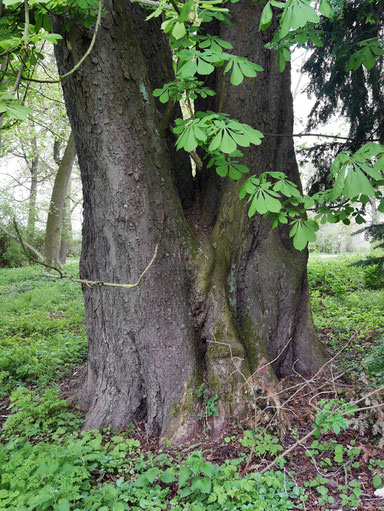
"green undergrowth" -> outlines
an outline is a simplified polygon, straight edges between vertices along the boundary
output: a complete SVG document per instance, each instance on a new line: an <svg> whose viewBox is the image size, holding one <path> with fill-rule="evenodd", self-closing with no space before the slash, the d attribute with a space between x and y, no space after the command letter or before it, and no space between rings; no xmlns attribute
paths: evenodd
<svg viewBox="0 0 384 511"><path fill-rule="evenodd" d="M11 396L11 414L3 426L0 441L0 511L126 511L159 510L188 511L243 511L247 510L262 511L301 509L307 497L289 474L279 469L261 474L254 471L242 473L252 443L257 442L256 456L262 457L266 453L274 455L283 448L277 445L278 439L257 434L244 436L239 442L245 447L239 457L217 465L205 459L207 454L201 451L185 452L177 449L153 452L142 449L139 440L130 437L134 427L115 435L111 430L78 432L82 417L60 398L57 388L51 387L41 393L26 389L15 390Z"/></svg>
<svg viewBox="0 0 384 511"><path fill-rule="evenodd" d="M44 384L64 373L69 368L86 357L86 340L84 324L84 306L80 285L67 280L48 280L42 273L41 267L29 266L24 268L0 269L0 359L0 397L7 395L12 389L24 384ZM67 272L76 273L78 264L74 262L65 266Z"/></svg>
<svg viewBox="0 0 384 511"><path fill-rule="evenodd" d="M363 369L372 376L372 382L384 383L384 360L378 361L375 354L384 353L384 290L373 288L371 278L370 267L357 266L353 264L366 257L358 254L350 255L345 255L329 256L311 255L309 263L308 272L312 306L316 328L322 333L322 340L326 342L331 354L336 354L344 347L339 358L342 369L354 370L359 372Z"/></svg>
<svg viewBox="0 0 384 511"><path fill-rule="evenodd" d="M17 511L75 511L79 510L100 511L148 510L199 511L239 510L265 511L294 509L294 501L304 492L282 471L270 472L263 475L253 472L241 476L239 469L241 459L229 460L219 466L205 460L202 451L195 451L176 464L174 457L166 453L142 452L138 441L114 435L107 442L100 432L91 431L76 435L69 435L54 443L41 442L36 444L28 442L21 444L19 440L11 441L0 447L0 511Z"/></svg>
<svg viewBox="0 0 384 511"><path fill-rule="evenodd" d="M337 435L350 427L344 412L356 407L339 400L317 402L319 410L314 420L312 439L308 440L305 452L310 461L324 476L305 480L302 486L298 485L295 473L288 469L289 453L285 451L278 437L260 428L222 439L224 445L231 444L236 456L219 463L209 462L209 451L168 448L154 451L144 449L136 438L132 438L134 425L119 433L111 430L78 432L82 417L63 400L54 386L42 392L26 389L18 389L11 394L11 413L3 427L0 440L0 511L186 511L283 511L293 509L306 509L305 504L311 492L317 492L319 504L332 504L337 501L342 503L344 509L355 509L360 505L361 483L354 476L353 471L359 468L362 450L357 444L359 435L346 446L337 441ZM369 468L371 472L369 483L374 489L382 486L384 463L371 458ZM348 477L341 479L347 482L335 489L332 478L335 469L343 468ZM247 471L250 461L257 464ZM269 469L262 473L256 467ZM275 462L273 469L266 464Z"/></svg>

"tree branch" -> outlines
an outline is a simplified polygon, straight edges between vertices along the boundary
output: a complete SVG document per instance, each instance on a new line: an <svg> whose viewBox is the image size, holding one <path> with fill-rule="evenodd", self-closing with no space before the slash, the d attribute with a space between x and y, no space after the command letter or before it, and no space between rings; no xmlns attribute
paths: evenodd
<svg viewBox="0 0 384 511"><path fill-rule="evenodd" d="M337 135L320 134L312 133L305 133L293 134L285 133L281 134L267 133L262 133L267 137L320 137L336 139L347 140L353 141L357 140L356 138L339 136ZM370 139L369 141L375 142L379 142L381 140L379 139Z"/></svg>

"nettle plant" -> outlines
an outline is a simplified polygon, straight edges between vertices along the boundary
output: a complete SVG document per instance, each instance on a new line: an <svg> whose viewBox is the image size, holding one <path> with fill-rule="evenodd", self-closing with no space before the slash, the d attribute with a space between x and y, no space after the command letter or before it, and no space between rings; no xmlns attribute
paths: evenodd
<svg viewBox="0 0 384 511"><path fill-rule="evenodd" d="M248 214L250 218L257 213L271 218L272 227L287 223L295 247L301 251L310 242L315 241L319 223L343 221L347 225L353 217L357 223L364 223L364 206L373 196L380 201L378 210L384 213L384 199L379 187L384 185L384 146L370 141L354 153L343 151L336 157L331 170L331 188L310 196L304 195L299 186L288 179L284 168L265 171L248 168L242 161L242 149L262 144L264 136L262 132L221 112L195 112L193 102L198 98L216 95L214 91L204 84L204 78L220 69L224 75L228 75L233 86L241 84L245 79L254 78L264 70L261 66L233 53L231 43L205 31L205 26L214 19L230 24L230 4L239 0L189 0L185 2L177 0L137 0L145 9L153 9L148 18L163 16L162 30L168 35L174 58L175 79L153 93L161 102L168 104L164 121L167 126L174 102L182 102L184 111L188 111L184 119L177 119L173 131L177 137L176 148L191 152L199 147L205 154L207 168L214 167L220 176L236 181L243 179L239 195L249 203ZM47 40L54 43L62 36L52 33L51 16L67 15L67 19L82 20L88 28L95 24L94 35L88 51L69 74L74 71L91 52L102 14L102 0L49 0L3 0L0 27L0 63L3 74L0 78L0 114L4 127L23 119L32 112L25 104L26 92L34 89L29 80L36 80L38 65L44 58L42 47ZM277 27L267 48L276 52L276 63L282 73L290 59L292 47L310 43L321 47L324 34L319 28L322 19L341 16L344 2L339 0L268 0L253 0L258 4L264 4L258 28L263 32L272 26ZM384 53L383 42L373 38L358 42L348 61L347 70L356 71L362 66L370 70ZM306 212L316 210L316 215L307 220ZM20 83L29 83L28 87L20 88Z"/></svg>

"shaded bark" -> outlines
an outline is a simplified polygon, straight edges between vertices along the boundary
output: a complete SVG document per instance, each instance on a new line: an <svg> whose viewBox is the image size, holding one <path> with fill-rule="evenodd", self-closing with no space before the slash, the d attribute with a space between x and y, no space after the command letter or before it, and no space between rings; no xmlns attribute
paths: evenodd
<svg viewBox="0 0 384 511"><path fill-rule="evenodd" d="M306 374L314 373L323 363L326 357L316 338L309 306L306 272L307 253L294 250L286 229L272 230L268 219L248 220L246 205L238 199L238 184L225 181L210 187L203 200L196 190L187 157L175 153L161 125L162 108L150 94L162 69L169 74L170 54L156 19L143 28L144 12L137 6L121 0L109 0L93 52L78 72L63 81L64 94L75 140L82 176L84 200L83 244L80 269L82 278L125 283L135 281L152 257L155 245L159 244L158 257L138 289L84 288L89 348L87 381L81 393L81 400L88 413L86 427L123 426L135 419L144 418L149 432L180 442L192 434L197 423L196 390L203 380L207 381L212 394L218 396L219 417L213 425L218 433L231 417L246 414L255 393L268 390L277 377L296 371ZM266 71L260 77L233 90L218 76L218 91L226 91L221 100L224 111L259 129L285 133L292 131L292 104L288 71L280 75L274 65L274 55L265 50L263 36L247 24L260 8L246 1L233 6L234 29L221 28L224 37L232 42L237 52L262 65ZM276 138L246 152L247 163L256 174L269 169L285 171L293 181L300 182L291 138ZM74 23L56 50L60 74L64 74L84 54L92 33ZM154 43L158 49L155 77L151 58ZM243 380L252 375L253 392L249 394ZM206 173L210 183L219 183L216 175ZM275 357L274 364L254 373ZM209 199L216 205L212 210Z"/></svg>
<svg viewBox="0 0 384 511"><path fill-rule="evenodd" d="M56 266L60 266L60 260L59 262L63 212L65 204L67 189L76 154L73 136L71 133L55 178L48 215L45 236L45 256L47 264L52 264Z"/></svg>

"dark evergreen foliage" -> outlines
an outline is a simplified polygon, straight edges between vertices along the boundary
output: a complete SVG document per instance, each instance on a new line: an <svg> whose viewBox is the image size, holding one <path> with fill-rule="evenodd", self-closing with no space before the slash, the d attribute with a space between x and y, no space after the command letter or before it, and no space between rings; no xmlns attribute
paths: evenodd
<svg viewBox="0 0 384 511"><path fill-rule="evenodd" d="M372 38L383 39L384 2L380 0L337 0L332 4L339 4L340 14L334 18L325 21L320 28L327 34L322 47L314 47L314 51L303 67L302 71L309 74L311 80L307 88L307 92L316 96L317 100L310 114L307 128L310 130L329 121L335 114L344 117L350 126L348 136L351 140L331 144L327 143L317 145L303 152L305 159L312 162L316 170L316 174L312 179L310 185L313 193L327 186L331 162L338 153L343 150L355 151L366 142L374 140L384 143L384 57L380 56L376 58L376 64L370 71L361 65L356 71L346 69L350 57L356 50L357 43Z"/></svg>

